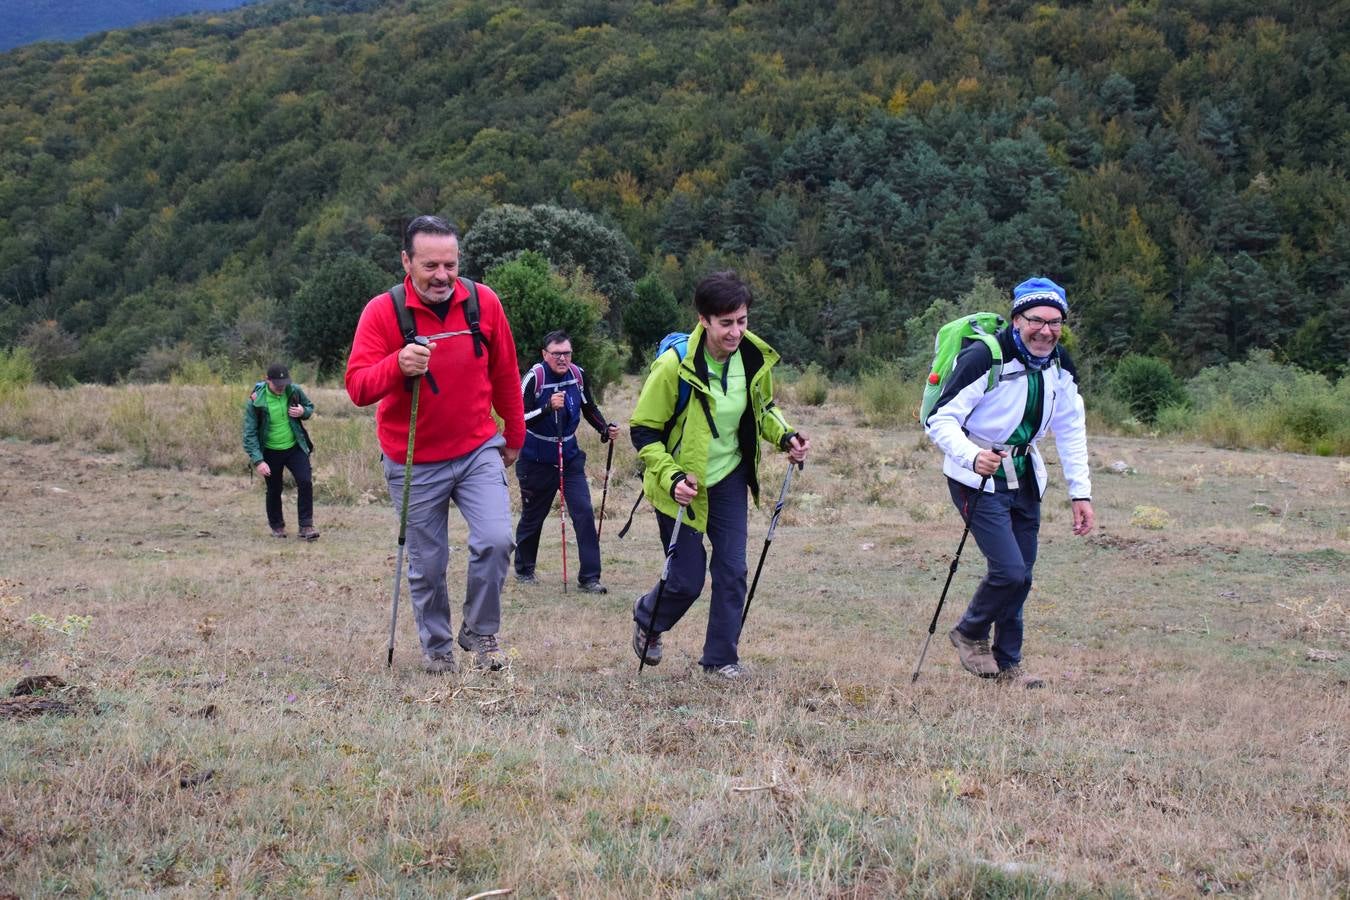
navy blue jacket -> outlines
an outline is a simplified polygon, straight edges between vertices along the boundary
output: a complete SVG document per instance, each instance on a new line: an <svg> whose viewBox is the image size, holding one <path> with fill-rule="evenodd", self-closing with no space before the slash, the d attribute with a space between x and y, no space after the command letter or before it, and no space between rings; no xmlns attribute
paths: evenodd
<svg viewBox="0 0 1350 900"><path fill-rule="evenodd" d="M583 418L600 433L602 442L607 440L607 422L593 399L584 371L578 366L572 364L565 375L557 375L544 363L538 363L527 372L522 382L522 397L525 413L526 437L520 458L556 466L558 459L557 438L562 434L564 462L569 462L580 452L575 434ZM564 407L557 411L556 428L554 412L550 407L551 396L560 391L565 393Z"/></svg>

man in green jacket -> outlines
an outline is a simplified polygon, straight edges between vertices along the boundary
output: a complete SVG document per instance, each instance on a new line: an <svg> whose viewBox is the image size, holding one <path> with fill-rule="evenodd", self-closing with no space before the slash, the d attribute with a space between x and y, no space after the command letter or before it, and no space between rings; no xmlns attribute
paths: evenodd
<svg viewBox="0 0 1350 900"><path fill-rule="evenodd" d="M758 502L758 468L761 438L788 453L794 462L804 462L811 445L807 438L793 429L774 404L771 371L780 356L747 328L752 291L733 271L713 273L699 283L693 297L699 320L683 354L671 347L653 362L630 422L632 440L644 465L644 492L655 508L664 551L669 543L679 507L686 508L664 588L655 587L634 604L633 651L650 666L662 659L661 635L675 626L701 594L707 563L702 535L707 534L712 548L710 613L701 661L704 672L729 680L743 679L749 673L739 662L738 643L747 584L747 492Z"/></svg>
<svg viewBox="0 0 1350 900"><path fill-rule="evenodd" d="M297 512L300 539L314 541L320 536L313 524L313 485L309 456L313 448L302 422L313 415L314 406L301 388L291 382L287 366L274 363L269 367L266 380L257 383L243 408L243 445L251 463L266 482L266 512L272 535L283 540L287 535L281 499L284 469L289 468L297 485Z"/></svg>

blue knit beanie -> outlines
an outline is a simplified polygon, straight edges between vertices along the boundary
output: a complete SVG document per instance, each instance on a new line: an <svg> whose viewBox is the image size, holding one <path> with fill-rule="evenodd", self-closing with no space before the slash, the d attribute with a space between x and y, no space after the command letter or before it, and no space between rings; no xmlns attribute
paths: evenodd
<svg viewBox="0 0 1350 900"><path fill-rule="evenodd" d="M1026 309L1047 305L1056 307L1067 317L1068 306L1064 289L1050 279L1042 277L1033 277L1016 286L1013 290L1012 315L1016 315Z"/></svg>

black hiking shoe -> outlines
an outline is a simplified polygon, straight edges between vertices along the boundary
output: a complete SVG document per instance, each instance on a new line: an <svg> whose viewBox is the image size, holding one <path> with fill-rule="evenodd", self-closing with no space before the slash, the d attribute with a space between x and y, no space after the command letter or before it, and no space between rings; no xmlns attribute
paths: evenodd
<svg viewBox="0 0 1350 900"><path fill-rule="evenodd" d="M649 637L649 633L635 618L632 642L632 648L640 661L644 661L644 647L645 649L645 664L653 666L659 665L663 657L662 635L658 632L651 632ZM636 616L641 597L634 603L634 616Z"/></svg>
<svg viewBox="0 0 1350 900"><path fill-rule="evenodd" d="M515 579L517 583L527 585L533 585L538 583L538 580L533 573L521 573L517 572L515 575Z"/></svg>
<svg viewBox="0 0 1350 900"><path fill-rule="evenodd" d="M286 539L288 535L285 526L271 526L271 537L279 539Z"/></svg>
<svg viewBox="0 0 1350 900"><path fill-rule="evenodd" d="M595 579L587 581L578 581L578 590L583 593L602 594L608 594L607 588L601 583L599 579Z"/></svg>
<svg viewBox="0 0 1350 900"><path fill-rule="evenodd" d="M303 525L299 527L298 537L303 540L312 542L319 538L320 533L313 525Z"/></svg>

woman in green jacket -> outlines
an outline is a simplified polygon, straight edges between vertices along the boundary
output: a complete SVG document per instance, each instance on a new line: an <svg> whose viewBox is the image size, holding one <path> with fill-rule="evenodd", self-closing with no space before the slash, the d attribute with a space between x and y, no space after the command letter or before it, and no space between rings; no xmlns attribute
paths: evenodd
<svg viewBox="0 0 1350 900"><path fill-rule="evenodd" d="M777 352L747 329L751 290L734 272L711 273L698 284L693 298L700 322L689 336L686 354L671 347L653 362L630 422L631 437L644 466L644 492L655 508L664 551L669 544L679 507L685 510L664 590L657 586L634 602L633 651L650 666L662 661L661 635L675 626L701 594L708 562L702 536L707 535L712 548L710 612L701 661L703 671L732 681L748 675L738 658L742 606L746 595L747 493L759 501L758 468L761 438L788 453L795 462L804 462L811 442L790 426L774 403L771 370L779 359Z"/></svg>

